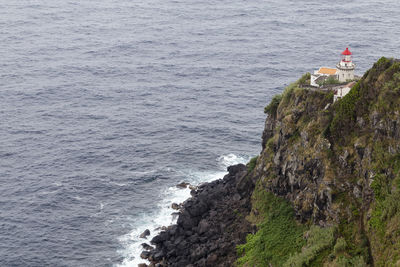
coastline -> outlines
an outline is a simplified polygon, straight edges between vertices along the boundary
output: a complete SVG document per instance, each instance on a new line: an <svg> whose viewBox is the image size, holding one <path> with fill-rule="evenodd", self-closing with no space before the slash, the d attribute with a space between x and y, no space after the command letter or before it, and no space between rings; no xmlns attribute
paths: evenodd
<svg viewBox="0 0 400 267"><path fill-rule="evenodd" d="M200 170L182 170L182 177L186 178L182 180L189 185L181 188L177 185L170 186L160 193L162 196L162 201L157 204L157 208L150 211L145 211L140 221L136 222L131 231L119 238L119 242L124 246L118 251L123 260L114 266L122 267L135 266L142 264L150 265L149 261L140 257L140 255L143 250L143 243L150 244L150 240L156 236L166 228L177 223L178 216L180 212L171 206L176 205L182 207L183 203L193 197L190 193L189 184L196 188L223 178L227 173L227 167L238 164L249 162L250 156L230 153L222 155L215 159L218 167L217 169L204 171ZM148 229L151 234L142 238L140 236Z"/></svg>
<svg viewBox="0 0 400 267"><path fill-rule="evenodd" d="M191 191L192 197L184 202L176 224L170 226L153 238L150 243L155 247L143 246L147 248L142 252L141 257L149 260L151 266L232 266L236 259L236 244L245 242L247 234L251 233L256 230L245 219L243 215L248 213L251 207L249 193L255 185L247 176L247 167L241 164L228 167L228 174L224 178L200 185L197 189Z"/></svg>
<svg viewBox="0 0 400 267"><path fill-rule="evenodd" d="M256 230L245 219L243 214L248 214L251 208L250 199L250 192L255 185L247 176L247 166L240 164L228 167L228 174L224 178L200 185L197 189L191 191L192 197L186 200L183 204L176 224L169 226L166 230L162 231L151 240L151 247L146 242L141 257L150 261L150 265L144 264L138 266L232 266L236 259L236 244L245 242L247 234L252 233Z"/></svg>

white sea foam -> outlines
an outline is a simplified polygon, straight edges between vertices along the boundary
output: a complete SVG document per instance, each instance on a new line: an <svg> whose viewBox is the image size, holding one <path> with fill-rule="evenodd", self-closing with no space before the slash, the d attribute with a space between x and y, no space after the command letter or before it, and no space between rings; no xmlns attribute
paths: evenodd
<svg viewBox="0 0 400 267"><path fill-rule="evenodd" d="M237 164L242 163L246 163L252 158L249 156L239 156L231 153L229 154L220 156L218 159L219 162L221 166L222 167L226 169L226 167Z"/></svg>
<svg viewBox="0 0 400 267"><path fill-rule="evenodd" d="M170 225L176 223L176 219L171 214L176 211L171 208L172 203L181 203L190 197L190 189L179 189L175 185L166 189L162 194L162 201L157 205L156 212L152 213L144 214L138 222L134 226L132 231L119 239L124 248L124 249L118 252L124 257L122 264L116 266L121 267L136 267L140 263L148 263L147 261L140 258L140 254L143 250L141 244L146 242L147 243L156 235L161 231L161 227ZM233 154L219 156L217 160L219 164L219 170L211 171L182 170L181 173L185 179L184 181L189 183L195 185L205 182L209 182L221 178L227 173L226 168L231 165L249 162L247 161L251 158L247 156L240 156ZM152 234L145 239L139 238L140 234L144 232L148 228Z"/></svg>

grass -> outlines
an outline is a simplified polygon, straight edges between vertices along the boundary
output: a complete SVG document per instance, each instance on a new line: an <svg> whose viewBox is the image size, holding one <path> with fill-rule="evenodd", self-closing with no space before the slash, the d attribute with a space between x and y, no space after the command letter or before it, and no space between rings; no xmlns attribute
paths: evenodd
<svg viewBox="0 0 400 267"><path fill-rule="evenodd" d="M259 156L256 156L254 157L248 162L246 166L247 166L247 169L248 173L251 173L254 169L255 168L258 157Z"/></svg>
<svg viewBox="0 0 400 267"><path fill-rule="evenodd" d="M322 228L318 226L312 226L308 234L307 243L300 252L298 252L293 255L284 263L283 267L296 267L309 266L315 260L316 260L321 253L326 251L332 247L335 241L335 236L334 238L335 231L335 227Z"/></svg>
<svg viewBox="0 0 400 267"><path fill-rule="evenodd" d="M271 101L264 109L264 113L268 114L274 117L276 117L276 113L279 105L282 99L282 95L280 94L278 94L273 97Z"/></svg>
<svg viewBox="0 0 400 267"><path fill-rule="evenodd" d="M271 264L274 266L281 266L291 254L295 253L303 246L305 242L302 236L305 227L295 222L293 209L287 201L276 196L271 193L264 190L258 185L253 194L253 201L262 219L258 226L258 230L256 234L248 234L246 243L237 247L239 258L237 261L237 266L258 266L262 267Z"/></svg>

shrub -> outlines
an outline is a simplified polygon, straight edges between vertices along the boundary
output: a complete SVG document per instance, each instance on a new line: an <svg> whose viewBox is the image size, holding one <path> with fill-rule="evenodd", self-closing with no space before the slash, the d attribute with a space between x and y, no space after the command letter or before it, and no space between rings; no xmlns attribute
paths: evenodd
<svg viewBox="0 0 400 267"><path fill-rule="evenodd" d="M271 101L264 109L264 113L268 114L275 117L276 115L277 110L280 103L282 99L282 95L278 94L273 97Z"/></svg>
<svg viewBox="0 0 400 267"><path fill-rule="evenodd" d="M301 85L309 85L311 77L311 74L309 73L304 74L298 81L298 84Z"/></svg>
<svg viewBox="0 0 400 267"><path fill-rule="evenodd" d="M363 257L361 256L357 256L353 258L349 259L343 256L342 256L338 258L336 262L336 266L345 267L363 267L368 266Z"/></svg>
<svg viewBox="0 0 400 267"><path fill-rule="evenodd" d="M293 93L296 88L298 88L298 83L296 82L294 83L292 83L286 87L282 95L282 99L281 102L285 105L289 103L290 98L291 98Z"/></svg>
<svg viewBox="0 0 400 267"><path fill-rule="evenodd" d="M294 254L287 260L283 266L288 267L294 267L309 266L312 261L317 258L320 253L325 250L332 247L334 240L334 236L335 228L333 227L326 228L322 228L318 226L312 226L310 229L307 244L302 250L302 251Z"/></svg>
<svg viewBox="0 0 400 267"><path fill-rule="evenodd" d="M336 113L331 123L330 128L330 133L334 133L341 134L338 132L342 129L347 129L355 122L356 118L356 105L360 97L360 82L358 82L343 99L339 101L336 109Z"/></svg>
<svg viewBox="0 0 400 267"><path fill-rule="evenodd" d="M347 244L344 238L342 237L340 238L338 238L334 247L334 252L337 256L340 253L345 251L347 247Z"/></svg>
<svg viewBox="0 0 400 267"><path fill-rule="evenodd" d="M340 84L340 81L333 76L329 76L328 78L323 81L324 82L319 83L320 87L322 85L331 85Z"/></svg>

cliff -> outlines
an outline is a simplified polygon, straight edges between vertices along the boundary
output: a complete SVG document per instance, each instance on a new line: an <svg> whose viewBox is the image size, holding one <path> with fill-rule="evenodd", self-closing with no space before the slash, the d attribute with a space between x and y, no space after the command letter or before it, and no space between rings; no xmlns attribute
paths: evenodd
<svg viewBox="0 0 400 267"><path fill-rule="evenodd" d="M262 138L262 153L245 166L241 165L232 167L224 179L207 184L192 192L193 197L184 203L177 225L171 227L151 241L156 248L145 252L144 257L161 266L365 266L396 266L400 264L400 62L392 59L381 58L362 78L343 99L332 104L333 92L307 89L302 86L309 78L309 74L287 87L282 95L275 96L265 110L267 117Z"/></svg>

